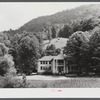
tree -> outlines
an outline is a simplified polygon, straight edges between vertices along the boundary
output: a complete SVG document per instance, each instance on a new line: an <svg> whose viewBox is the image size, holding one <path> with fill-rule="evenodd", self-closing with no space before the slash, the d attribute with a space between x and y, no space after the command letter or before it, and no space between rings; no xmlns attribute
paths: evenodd
<svg viewBox="0 0 100 100"><path fill-rule="evenodd" d="M56 55L56 51L55 53L56 49L55 45L51 44L49 47L48 45L45 51L45 55L47 56L52 55L52 56Z"/></svg>
<svg viewBox="0 0 100 100"><path fill-rule="evenodd" d="M56 30L54 26L53 25L51 29L52 37L52 38L56 38L57 36Z"/></svg>
<svg viewBox="0 0 100 100"><path fill-rule="evenodd" d="M64 25L64 28L59 31L59 35L58 36L60 37L69 38L69 35L70 37L73 32L71 27L69 23L68 25Z"/></svg>
<svg viewBox="0 0 100 100"><path fill-rule="evenodd" d="M52 44L47 46L44 54L46 55L44 56L56 56L61 53L61 49L57 48L56 50L56 46Z"/></svg>
<svg viewBox="0 0 100 100"><path fill-rule="evenodd" d="M49 41L50 42L52 38L51 35L52 35L51 30L51 23L50 22L46 22L46 26L45 29L47 36L47 38Z"/></svg>
<svg viewBox="0 0 100 100"><path fill-rule="evenodd" d="M32 34L29 34L28 33L24 34L18 35L14 37L16 41L14 42L13 43L13 50L14 48L13 54L15 58L16 66L19 71L19 72L23 73L28 74L32 73L35 69L36 71L38 56L39 58L39 42L37 38Z"/></svg>
<svg viewBox="0 0 100 100"><path fill-rule="evenodd" d="M0 43L0 56L5 56L3 55L8 54L8 52L9 48L5 46L5 44L4 43Z"/></svg>
<svg viewBox="0 0 100 100"><path fill-rule="evenodd" d="M0 54L3 54L1 55L0 56L0 75L5 76L3 75L8 73L14 75L16 74L16 69L14 67L13 57L12 56L8 54L8 48L4 45L6 44L0 43Z"/></svg>
<svg viewBox="0 0 100 100"><path fill-rule="evenodd" d="M52 38L51 35L51 28L48 28L47 33L47 37L49 41L50 42Z"/></svg>
<svg viewBox="0 0 100 100"><path fill-rule="evenodd" d="M11 39L11 43L12 45L8 52L10 52L8 53L12 55L14 59L13 58L15 65L15 67L17 70L18 73L19 65L19 54L18 50L20 42L23 36L23 34L18 34L14 35L15 36Z"/></svg>
<svg viewBox="0 0 100 100"><path fill-rule="evenodd" d="M66 55L70 55L71 57L72 58L76 60L74 60L77 65L78 66L76 66L80 73L80 74L83 72L81 71L85 69L88 70L88 65L86 65L90 62L86 62L85 64L85 61L90 61L88 60L89 58L88 54L89 52L89 47L88 43L89 41L89 37L86 36L86 33L85 33L81 31L73 33L67 42L67 44L64 51L65 51ZM83 67L86 66L86 68Z"/></svg>
<svg viewBox="0 0 100 100"><path fill-rule="evenodd" d="M81 31L85 31L83 32L93 30L97 25L98 27L99 21L99 20L95 18L89 18L82 20L80 23L80 27Z"/></svg>
<svg viewBox="0 0 100 100"><path fill-rule="evenodd" d="M100 73L100 68L98 67L100 66L96 67L99 63L100 65L100 28L95 28L93 31L92 36L91 34L89 45L90 43L90 51L92 56L91 65L92 66L96 66L93 68L97 69L97 67Z"/></svg>
<svg viewBox="0 0 100 100"><path fill-rule="evenodd" d="M4 46L11 47L11 43L9 39L8 38L7 34L2 32L0 32L0 43L4 43L6 45Z"/></svg>
<svg viewBox="0 0 100 100"><path fill-rule="evenodd" d="M57 48L56 51L57 55L61 53L61 49L59 48Z"/></svg>
<svg viewBox="0 0 100 100"><path fill-rule="evenodd" d="M40 58L43 54L43 37L41 32L37 32L32 34L35 35L39 42L39 48Z"/></svg>
<svg viewBox="0 0 100 100"><path fill-rule="evenodd" d="M74 20L71 24L73 32L73 33L79 31L81 31L80 24L80 20Z"/></svg>

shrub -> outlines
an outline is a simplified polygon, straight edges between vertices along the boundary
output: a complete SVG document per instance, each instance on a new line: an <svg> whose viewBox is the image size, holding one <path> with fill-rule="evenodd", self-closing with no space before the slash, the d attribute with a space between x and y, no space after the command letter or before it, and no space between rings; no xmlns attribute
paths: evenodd
<svg viewBox="0 0 100 100"><path fill-rule="evenodd" d="M45 75L52 75L52 72L48 71L46 71L41 74Z"/></svg>
<svg viewBox="0 0 100 100"><path fill-rule="evenodd" d="M17 72L15 68L14 67L10 67L8 70L8 73L14 76L16 76L16 72Z"/></svg>
<svg viewBox="0 0 100 100"><path fill-rule="evenodd" d="M0 60L0 75L2 75L2 76L7 73L8 64L6 60L2 58Z"/></svg>
<svg viewBox="0 0 100 100"><path fill-rule="evenodd" d="M47 88L49 86L45 83L43 83L42 85L41 83L41 88Z"/></svg>
<svg viewBox="0 0 100 100"><path fill-rule="evenodd" d="M9 73L13 75L17 74L16 73L16 69L14 68L14 64L12 56L11 56L7 54L6 54L2 57L0 57L0 75L3 76L5 75L3 74Z"/></svg>
<svg viewBox="0 0 100 100"><path fill-rule="evenodd" d="M0 76L0 88L29 88L29 82L28 84L25 79L24 81L22 78L22 80L12 76L11 74L7 74L3 77L4 76Z"/></svg>

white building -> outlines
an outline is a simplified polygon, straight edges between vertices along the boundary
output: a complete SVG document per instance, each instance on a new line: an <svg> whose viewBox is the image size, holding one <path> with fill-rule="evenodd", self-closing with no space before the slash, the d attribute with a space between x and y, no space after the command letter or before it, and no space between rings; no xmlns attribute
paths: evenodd
<svg viewBox="0 0 100 100"><path fill-rule="evenodd" d="M63 54L59 54L58 56L45 56L40 59L39 58L38 65L38 74L41 74L45 72L50 72L54 74L64 74L69 72L75 69L73 68L72 70L70 66L70 68L68 67L66 62L65 57Z"/></svg>
<svg viewBox="0 0 100 100"><path fill-rule="evenodd" d="M52 64L53 58L56 56L44 56L43 58L39 59L38 64L38 73L42 73L48 71L48 72L52 72Z"/></svg>

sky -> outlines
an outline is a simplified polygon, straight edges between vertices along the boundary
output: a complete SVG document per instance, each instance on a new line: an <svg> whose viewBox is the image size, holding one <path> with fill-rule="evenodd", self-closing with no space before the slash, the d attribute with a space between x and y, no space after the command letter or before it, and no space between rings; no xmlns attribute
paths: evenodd
<svg viewBox="0 0 100 100"><path fill-rule="evenodd" d="M93 2L89 3L90 2L79 3L71 2L67 3L69 2L38 2L40 3L36 2L26 2L21 3L0 3L0 31L2 31L12 29L17 29L29 21L35 18L42 16L49 15L65 10L70 9L83 5L94 4Z"/></svg>

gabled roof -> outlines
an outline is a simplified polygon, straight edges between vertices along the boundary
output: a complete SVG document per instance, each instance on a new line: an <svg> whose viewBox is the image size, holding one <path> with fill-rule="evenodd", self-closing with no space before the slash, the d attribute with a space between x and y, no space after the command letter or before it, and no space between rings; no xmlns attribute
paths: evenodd
<svg viewBox="0 0 100 100"><path fill-rule="evenodd" d="M40 59L38 60L41 61L50 61L57 56L45 56Z"/></svg>
<svg viewBox="0 0 100 100"><path fill-rule="evenodd" d="M62 54L60 54L53 59L62 60L66 57Z"/></svg>
<svg viewBox="0 0 100 100"><path fill-rule="evenodd" d="M65 55L61 54L57 55L59 56L45 56L38 60L41 61L51 61L52 59L61 60L65 59Z"/></svg>

